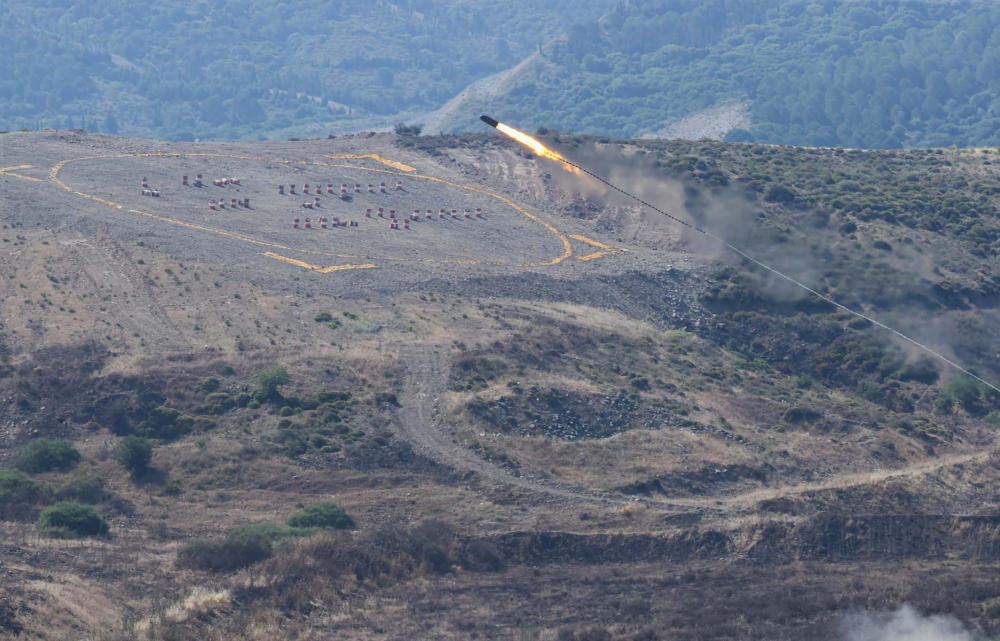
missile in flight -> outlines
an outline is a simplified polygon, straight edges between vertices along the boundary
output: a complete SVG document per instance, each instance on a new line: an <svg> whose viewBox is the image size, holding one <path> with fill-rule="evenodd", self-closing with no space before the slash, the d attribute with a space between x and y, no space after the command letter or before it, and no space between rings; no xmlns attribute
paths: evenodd
<svg viewBox="0 0 1000 641"><path fill-rule="evenodd" d="M480 118L483 122L492 127L496 129L499 124L498 121L487 115L481 115Z"/></svg>

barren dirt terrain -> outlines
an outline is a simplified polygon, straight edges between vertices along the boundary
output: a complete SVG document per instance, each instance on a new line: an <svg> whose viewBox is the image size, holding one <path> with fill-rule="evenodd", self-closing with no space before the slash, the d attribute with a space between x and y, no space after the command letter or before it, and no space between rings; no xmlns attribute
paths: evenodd
<svg viewBox="0 0 1000 641"><path fill-rule="evenodd" d="M630 204L610 199L556 165L490 136L410 138L374 133L283 143L175 144L68 132L4 133L0 181L0 399L0 469L23 469L25 445L40 438L69 440L80 460L0 484L0 637L39 639L766 639L835 638L844 612L893 610L903 604L956 616L968 627L997 634L998 499L997 398L961 387L951 372L846 313L791 295L731 260ZM622 179L663 170L662 187L642 194L693 218L740 210L744 239L778 234L770 259L811 256L795 275L869 282L877 269L882 287L870 310L908 330L925 314L940 327L958 326L995 308L996 257L961 251L966 237L897 228L875 217L826 217L830 231L818 231L815 209L729 187L762 171L712 153L752 154L750 146L678 148L640 141L583 146L563 139L564 152L637 163ZM39 513L66 498L93 505L109 525L106 535L76 538L38 526ZM296 513L331 500L350 515L349 528L295 527ZM154 444L150 471L131 475L118 462L120 446L138 434ZM952 354L996 355L1000 343L990 330L976 330L979 343L952 342L942 329L932 346ZM990 175L988 155L953 157L950 171ZM884 263L867 253L874 238L900 248ZM262 393L262 373L287 370L287 380ZM927 256L945 268L908 281ZM267 539L263 550L238 543L249 532ZM835 168L844 160L832 151L816 161ZM87 478L100 489L85 499L78 487ZM358 223L322 229L320 218ZM305 209L320 184L319 208ZM142 195L143 178L160 196ZM392 208L402 228L389 229Z"/></svg>

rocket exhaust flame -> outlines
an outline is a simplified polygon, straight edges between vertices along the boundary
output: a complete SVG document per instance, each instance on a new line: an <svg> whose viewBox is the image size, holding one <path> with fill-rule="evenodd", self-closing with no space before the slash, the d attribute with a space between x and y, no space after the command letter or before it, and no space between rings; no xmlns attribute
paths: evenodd
<svg viewBox="0 0 1000 641"><path fill-rule="evenodd" d="M1000 388L983 379L940 353L895 329L863 313L851 309L790 276L756 259L717 235L680 218L676 217L620 188L598 175L572 162L556 152L550 150L538 140L483 114L481 120L522 144L533 150L535 154L561 163L564 168L578 175L586 175L676 222L713 239L727 249L744 259L789 282L820 299L842 310L867 321L893 334L988 387L994 391L1000 392Z"/></svg>
<svg viewBox="0 0 1000 641"><path fill-rule="evenodd" d="M563 168L569 172L578 175L582 175L581 169L556 152L547 148L543 143L527 134L505 124L499 122L487 115L482 115L481 120L518 142L532 150L538 156L563 163Z"/></svg>
<svg viewBox="0 0 1000 641"><path fill-rule="evenodd" d="M561 155L549 149L538 140L520 131L502 123L498 123L496 128L501 132L531 149L536 155L558 161L566 161Z"/></svg>

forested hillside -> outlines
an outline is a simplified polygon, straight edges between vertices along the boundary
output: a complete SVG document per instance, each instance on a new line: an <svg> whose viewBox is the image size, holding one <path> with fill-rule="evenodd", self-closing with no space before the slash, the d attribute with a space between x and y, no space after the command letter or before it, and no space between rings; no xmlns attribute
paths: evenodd
<svg viewBox="0 0 1000 641"><path fill-rule="evenodd" d="M480 108L523 126L627 137L654 135L672 122L717 104L748 104L752 125L729 132L728 140L807 145L877 148L1000 145L1000 4L989 2L778 0L599 0L490 3L486 0L304 0L200 1L167 0L138 10L121 0L72 3L67 0L8 0L0 9L0 129L55 127L78 128L185 140L284 137L389 126L437 109L471 83L529 60L513 76L461 106L443 126L447 132L477 127Z"/></svg>
<svg viewBox="0 0 1000 641"><path fill-rule="evenodd" d="M435 109L474 80L510 67L533 52L539 44L577 21L598 17L613 4L610 0L513 0L498 4L481 0L336 0L164 1L141 6L121 0L98 0L84 3L61 0L7 0L0 9L0 129L54 127L77 128L188 140L264 137L270 132L293 133L351 118L366 124L383 117L386 121Z"/></svg>
<svg viewBox="0 0 1000 641"><path fill-rule="evenodd" d="M732 131L730 139L801 145L895 148L903 146L1000 145L1000 4L993 2L917 2L906 0L861 0L853 2L822 0L632 0L621 3L601 20L573 26L565 40L545 49L545 55L488 105L502 118L531 127L543 125L580 132L631 137L654 132L670 121L726 101L750 101L753 131Z"/></svg>

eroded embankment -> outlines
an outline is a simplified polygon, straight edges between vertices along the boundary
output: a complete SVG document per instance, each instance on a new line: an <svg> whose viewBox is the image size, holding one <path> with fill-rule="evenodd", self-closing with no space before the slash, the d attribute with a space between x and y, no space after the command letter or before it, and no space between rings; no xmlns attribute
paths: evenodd
<svg viewBox="0 0 1000 641"><path fill-rule="evenodd" d="M796 561L833 561L909 559L957 557L984 560L1000 560L1000 516L896 515L873 515L853 516L824 514L795 523L773 522L758 523L733 530L693 529L666 535L630 535L517 532L491 537L491 541L510 562L530 564L560 563L683 562L714 559L745 559L755 563L777 564Z"/></svg>

